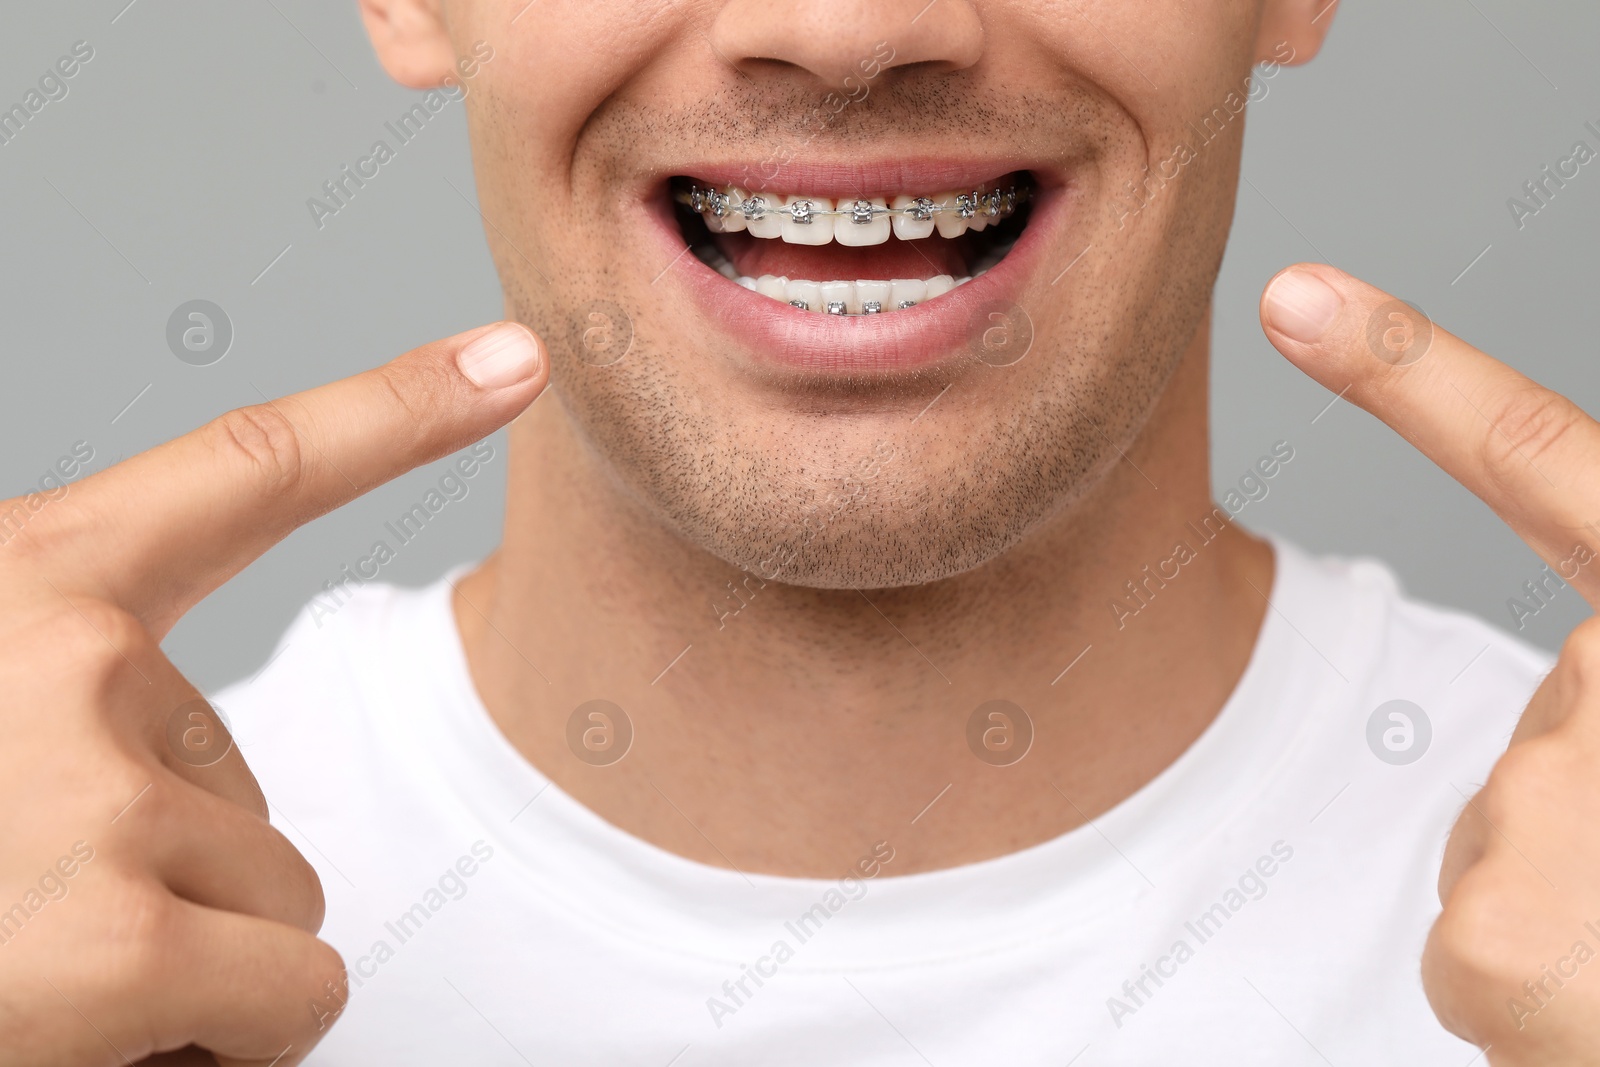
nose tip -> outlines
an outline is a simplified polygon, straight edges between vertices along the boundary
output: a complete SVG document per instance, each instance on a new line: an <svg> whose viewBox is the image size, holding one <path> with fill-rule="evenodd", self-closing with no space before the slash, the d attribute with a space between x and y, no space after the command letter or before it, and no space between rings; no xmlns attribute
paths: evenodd
<svg viewBox="0 0 1600 1067"><path fill-rule="evenodd" d="M802 75L823 90L850 91L892 69L903 71L913 67L945 73L970 67L978 61L983 49L984 29L970 0L853 0L729 0L718 13L709 36L715 50L746 75L758 80L775 74Z"/></svg>

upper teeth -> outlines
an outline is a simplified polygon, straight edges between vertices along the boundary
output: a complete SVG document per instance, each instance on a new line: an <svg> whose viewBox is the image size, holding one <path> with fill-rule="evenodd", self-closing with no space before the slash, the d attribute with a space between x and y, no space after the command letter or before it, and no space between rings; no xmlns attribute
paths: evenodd
<svg viewBox="0 0 1600 1067"><path fill-rule="evenodd" d="M902 195L892 198L834 198L794 195L752 194L734 185L718 190L693 185L676 198L701 216L713 232L747 231L757 238L778 238L794 244L821 245L834 241L851 247L885 243L892 234L903 241L925 238L937 231L942 238L956 238L969 229L980 231L1011 214L1026 196L1027 188L976 190L915 197Z"/></svg>

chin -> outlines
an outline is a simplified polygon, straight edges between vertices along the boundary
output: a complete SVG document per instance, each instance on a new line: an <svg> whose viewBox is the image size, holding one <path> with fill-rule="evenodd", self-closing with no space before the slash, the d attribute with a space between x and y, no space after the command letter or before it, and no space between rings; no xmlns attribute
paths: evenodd
<svg viewBox="0 0 1600 1067"><path fill-rule="evenodd" d="M1018 545L1041 523L1070 506L1099 480L1109 461L1100 439L1072 411L1060 410L1037 422L1032 431L1012 437L975 426L958 435L962 448L939 448L906 433L821 442L787 450L744 442L738 468L722 470L713 482L690 480L662 483L657 469L636 472L648 478L640 495L657 520L697 549L772 583L823 590L904 588L938 582L984 566ZM982 466L972 464L973 449L986 457Z"/></svg>
<svg viewBox="0 0 1600 1067"><path fill-rule="evenodd" d="M935 524L924 517L902 515L864 505L860 511L825 528L807 524L803 515L798 523L774 526L767 537L723 543L701 543L703 548L767 582L819 590L889 589L927 585L977 568L1004 553L1023 533L990 527L966 528Z"/></svg>

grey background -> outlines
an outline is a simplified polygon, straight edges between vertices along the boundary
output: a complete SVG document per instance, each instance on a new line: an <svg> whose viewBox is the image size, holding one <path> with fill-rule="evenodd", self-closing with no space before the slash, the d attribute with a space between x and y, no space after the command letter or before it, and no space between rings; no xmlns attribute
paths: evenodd
<svg viewBox="0 0 1600 1067"><path fill-rule="evenodd" d="M10 107L80 38L97 54L0 154L0 335L6 357L0 405L0 493L22 493L79 440L91 442L97 470L234 407L352 374L424 341L498 318L501 300L475 209L462 109L453 103L319 232L304 203L419 96L387 81L365 40L353 0L133 0L8 4L0 37L0 106ZM1519 233L1505 201L1581 138L1600 148L1584 121L1600 122L1600 5L1574 0L1528 5L1511 0L1414 0L1344 4L1322 58L1278 75L1251 111L1234 237L1216 295L1213 466L1219 492L1281 438L1292 442L1297 456L1241 518L1317 550L1382 556L1414 593L1513 626L1505 603L1543 564L1484 507L1374 419L1329 395L1285 363L1261 337L1255 311L1261 284L1289 261L1327 259L1415 302L1450 329L1599 413L1597 278L1600 160L1589 166ZM176 662L205 690L259 669L294 610L383 534L383 523L413 505L442 472L424 468L301 530L188 616L166 642ZM502 513L504 444L496 437L498 458L382 574L388 580L417 585L493 547ZM231 351L217 364L197 368L175 359L165 343L168 315L190 299L210 299L227 310L236 331ZM1569 589L1527 624L1522 636L1552 648L1587 611Z"/></svg>

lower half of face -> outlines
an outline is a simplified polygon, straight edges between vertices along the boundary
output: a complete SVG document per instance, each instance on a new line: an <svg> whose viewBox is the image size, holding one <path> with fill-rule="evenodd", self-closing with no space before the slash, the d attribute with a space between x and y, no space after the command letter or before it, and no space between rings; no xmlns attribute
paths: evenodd
<svg viewBox="0 0 1600 1067"><path fill-rule="evenodd" d="M798 81L736 75L714 58L659 62L626 79L588 114L565 151L519 168L493 138L519 111L507 85L480 94L473 135L491 240L513 312L548 339L565 414L636 500L676 534L766 578L819 587L887 587L931 582L985 564L1082 497L1142 428L1203 319L1231 217L1241 128L1199 145L1175 107L1145 115L1046 47L945 74L881 70L852 101ZM1232 56L1195 73L1197 100L1248 69L1248 57Z"/></svg>

